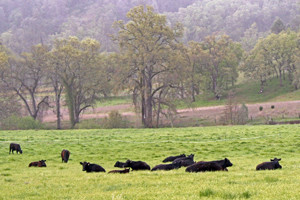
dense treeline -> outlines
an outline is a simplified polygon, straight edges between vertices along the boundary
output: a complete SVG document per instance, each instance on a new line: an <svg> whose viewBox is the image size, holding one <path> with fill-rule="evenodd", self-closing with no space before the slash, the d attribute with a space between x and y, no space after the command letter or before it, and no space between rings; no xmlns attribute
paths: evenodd
<svg viewBox="0 0 300 200"><path fill-rule="evenodd" d="M76 36L80 39L87 37L93 38L97 40L101 43L101 50L114 51L118 48L110 40L109 35L113 34L117 31L112 28L112 24L118 20L127 20L126 13L133 7L141 4L153 6L157 12L166 14L169 21L174 25L179 21L184 25L184 35L183 39L186 43L191 40L196 41L202 41L205 37L215 33L228 35L235 41L241 41L244 47L252 48L259 37L267 34L274 21L279 18L289 27L293 30L299 30L300 16L299 4L297 0L289 0L283 1L275 0L253 0L255 1L242 0L238 1L234 0L222 1L224 0L88 0L84 1L72 0L16 0L12 1L8 0L0 0L0 31L2 42L8 47L14 51L20 53L24 51L28 51L30 47L38 43L48 43L54 38L61 37Z"/></svg>
<svg viewBox="0 0 300 200"><path fill-rule="evenodd" d="M111 12L115 30L107 27L111 34L110 39L103 37L107 32L98 33L102 30L103 23L98 24L95 22L93 27L89 27L89 19L83 24L84 18L79 14L90 12L97 2L92 0L85 3L78 1L67 1L59 8L78 13L78 19L73 18L70 22L63 23L67 32L56 33L56 37L46 42L42 28L30 29L32 40L27 43L18 42L7 43L7 38L2 37L3 42L0 46L0 62L1 94L6 93L5 98L1 98L1 119L5 118L12 114L20 114L19 104L22 104L29 116L36 120L42 116L43 110L50 108L55 110L57 117L57 128L61 128L61 116L62 96L68 108L72 128L80 121L80 114L86 109L93 106L98 99L119 90L128 91L133 95L133 102L141 116L142 124L146 127L158 126L162 115L170 120L177 111L173 100L180 99L187 99L195 102L195 96L204 93L210 93L217 99L221 98L236 82L240 71L244 72L247 77L261 82L261 93L267 79L273 76L278 78L278 87L282 86L282 79L288 78L295 89L299 89L299 53L300 35L296 25L287 25L279 17L275 19L268 29L271 33L265 32L266 37L259 38L259 32L261 24L249 22L250 29L246 30L245 40L233 35L228 36L225 29L216 34L214 30L206 31L199 30L202 35L194 41L188 37L188 27L183 25L189 20L183 20L183 24L175 23L170 24L166 15L158 14L159 6L163 6L155 1L150 2L155 6L136 6L128 12L126 20L116 20L120 17ZM205 1L196 1L193 5L186 8L188 10L196 7L203 8L207 5L218 7L222 5L220 0L209 3ZM114 53L101 52L101 45L116 44L112 49L117 49ZM255 1L262 9L269 1ZM123 9L128 2L132 5L140 1L124 1ZM94 34L77 34L79 29ZM40 21L36 24L47 27L47 22ZM24 12L34 12L38 15L45 13L33 10ZM35 43L29 50L26 46L31 42ZM229 1L228 5L235 4L239 4L235 1ZM85 4L91 9L82 10ZM177 13L185 12L181 7ZM16 48L13 44L21 46L25 48ZM90 20L96 16L90 13ZM54 0L53 6L58 9L57 5ZM72 32L72 22L76 30ZM22 37L26 34L20 34L15 37ZM205 19L209 16L198 16ZM10 101L16 98L20 101ZM94 7L95 14L98 7ZM7 36L7 32L1 35ZM87 35L92 37L83 37Z"/></svg>

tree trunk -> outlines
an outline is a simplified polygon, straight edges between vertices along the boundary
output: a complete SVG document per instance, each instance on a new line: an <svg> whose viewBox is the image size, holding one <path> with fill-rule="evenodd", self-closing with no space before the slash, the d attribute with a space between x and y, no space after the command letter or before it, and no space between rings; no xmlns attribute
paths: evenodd
<svg viewBox="0 0 300 200"><path fill-rule="evenodd" d="M282 80L282 72L283 71L279 70L279 75L280 83L280 87L284 86L283 85Z"/></svg>
<svg viewBox="0 0 300 200"><path fill-rule="evenodd" d="M61 116L60 103L62 88L59 89L57 88L55 89L56 97L56 108L57 124L57 129L61 129Z"/></svg>

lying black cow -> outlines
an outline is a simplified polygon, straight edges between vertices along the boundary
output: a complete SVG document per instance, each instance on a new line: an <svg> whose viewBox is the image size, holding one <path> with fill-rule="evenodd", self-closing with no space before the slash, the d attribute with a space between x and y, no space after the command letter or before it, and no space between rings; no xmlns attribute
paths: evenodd
<svg viewBox="0 0 300 200"><path fill-rule="evenodd" d="M224 160L208 161L207 162L203 161L198 162L190 166L186 169L186 172L197 172L214 171L222 171L220 170L228 171L227 168L233 165L230 161L229 159L225 158Z"/></svg>
<svg viewBox="0 0 300 200"><path fill-rule="evenodd" d="M257 164L256 170L270 170L281 169L282 167L279 163L279 162L281 159L281 158L279 159L275 158L270 160L272 161L270 162L264 162L258 165Z"/></svg>
<svg viewBox="0 0 300 200"><path fill-rule="evenodd" d="M105 172L105 169L99 165L95 164L91 164L88 162L80 162L80 163L83 167L82 171L86 171L87 173L92 172Z"/></svg>
<svg viewBox="0 0 300 200"><path fill-rule="evenodd" d="M161 164L154 167L153 167L151 171L162 170L166 170L166 171L180 168L181 167L181 163L179 162L175 163L169 164Z"/></svg>
<svg viewBox="0 0 300 200"><path fill-rule="evenodd" d="M124 163L117 161L114 166L114 167L123 168L124 168L124 167L126 163Z"/></svg>
<svg viewBox="0 0 300 200"><path fill-rule="evenodd" d="M180 163L180 165L186 167L191 165L195 163L194 158L194 154L192 154L187 157L181 157L176 159L171 163L173 164Z"/></svg>
<svg viewBox="0 0 300 200"><path fill-rule="evenodd" d="M70 151L63 149L61 153L62 161L63 162L67 163L69 159L70 153Z"/></svg>
<svg viewBox="0 0 300 200"><path fill-rule="evenodd" d="M41 161L31 162L29 165L29 167L33 167L31 166L36 167L46 167L46 162L45 164L46 160L39 160Z"/></svg>
<svg viewBox="0 0 300 200"><path fill-rule="evenodd" d="M165 162L163 163L167 162L171 162L178 158L183 158L187 156L184 154L183 154L176 156L171 156L166 158L161 162Z"/></svg>
<svg viewBox="0 0 300 200"><path fill-rule="evenodd" d="M118 173L122 174L129 173L130 169L126 169L122 170L114 170L107 172L110 173Z"/></svg>
<svg viewBox="0 0 300 200"><path fill-rule="evenodd" d="M129 167L133 170L150 170L150 166L145 162L141 161L135 161L127 160L125 163L124 167Z"/></svg>
<svg viewBox="0 0 300 200"><path fill-rule="evenodd" d="M20 145L15 143L11 143L10 146L9 151L9 155L12 151L12 153L15 151L17 151L17 155L19 151L21 155L22 153L22 151Z"/></svg>

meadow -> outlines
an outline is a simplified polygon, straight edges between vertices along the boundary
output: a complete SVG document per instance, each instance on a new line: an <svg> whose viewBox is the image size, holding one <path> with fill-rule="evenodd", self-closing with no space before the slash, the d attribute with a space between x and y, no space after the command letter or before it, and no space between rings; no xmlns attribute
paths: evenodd
<svg viewBox="0 0 300 200"><path fill-rule="evenodd" d="M4 131L0 131L0 199L131 199L186 199L190 200L197 199L300 199L300 125L277 125L275 126L240 126L164 129L140 129L82 130ZM128 159L145 161L152 167L161 163L164 158L171 155L177 155L183 153L188 154L195 153L195 161L208 160L218 160L227 157L234 164L225 172L187 173L184 168L166 172L135 171L128 174L89 173L84 172L79 162L86 161L99 164L108 171L115 169L113 164L118 160L123 162ZM255 171L256 165L275 157L281 158L282 169L271 171ZM12 142L20 143L23 154L9 154L9 145ZM29 168L28 163L42 159L46 160L47 168ZM71 153L69 163L62 163L60 155L61 149L68 149Z"/></svg>

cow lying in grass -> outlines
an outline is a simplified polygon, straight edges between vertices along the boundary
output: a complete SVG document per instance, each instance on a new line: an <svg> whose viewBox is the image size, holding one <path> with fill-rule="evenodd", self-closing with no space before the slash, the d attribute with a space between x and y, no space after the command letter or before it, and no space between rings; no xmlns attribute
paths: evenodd
<svg viewBox="0 0 300 200"><path fill-rule="evenodd" d="M124 163L117 161L114 166L114 167L123 168L124 168L124 167L126 163Z"/></svg>
<svg viewBox="0 0 300 200"><path fill-rule="evenodd" d="M63 162L67 163L69 159L70 153L69 151L64 149L64 151L63 149L61 153L62 161Z"/></svg>
<svg viewBox="0 0 300 200"><path fill-rule="evenodd" d="M33 167L31 166L36 167L46 167L46 162L45 164L46 160L39 160L41 161L31 162L29 165L29 167Z"/></svg>
<svg viewBox="0 0 300 200"><path fill-rule="evenodd" d="M9 151L9 155L11 152L14 153L14 151L17 151L17 155L20 151L20 154L22 154L22 151L20 145L15 143L11 143L10 146Z"/></svg>
<svg viewBox="0 0 300 200"><path fill-rule="evenodd" d="M150 166L145 162L141 161L137 161L127 160L125 163L124 167L129 167L133 170L150 170Z"/></svg>
<svg viewBox="0 0 300 200"><path fill-rule="evenodd" d="M167 162L171 162L178 158L183 158L187 156L184 154L180 154L182 155L174 156L170 156L166 158L161 162L165 162L163 163Z"/></svg>
<svg viewBox="0 0 300 200"><path fill-rule="evenodd" d="M176 162L178 163L166 164L161 164L154 167L153 167L151 171L162 170L166 170L166 171L180 168L181 166L181 162Z"/></svg>
<svg viewBox="0 0 300 200"><path fill-rule="evenodd" d="M110 173L118 173L122 174L129 173L130 169L126 169L122 170L114 170L107 172Z"/></svg>
<svg viewBox="0 0 300 200"><path fill-rule="evenodd" d="M279 163L279 162L281 159L281 158L279 159L275 158L270 160L272 161L270 162L264 162L258 165L257 164L256 170L270 170L281 169L282 167Z"/></svg>
<svg viewBox="0 0 300 200"><path fill-rule="evenodd" d="M186 167L191 165L195 163L194 158L194 154L192 154L187 157L181 157L176 159L171 163L173 164L180 163L180 165Z"/></svg>
<svg viewBox="0 0 300 200"><path fill-rule="evenodd" d="M99 165L95 164L91 164L88 162L80 162L80 163L83 167L82 171L86 171L87 173L92 172L105 172L105 169Z"/></svg>
<svg viewBox="0 0 300 200"><path fill-rule="evenodd" d="M228 171L227 168L233 165L230 161L229 159L225 158L224 160L208 161L209 162L201 161L196 163L188 167L187 166L186 172L197 172L214 171Z"/></svg>

